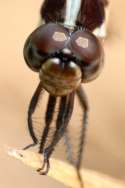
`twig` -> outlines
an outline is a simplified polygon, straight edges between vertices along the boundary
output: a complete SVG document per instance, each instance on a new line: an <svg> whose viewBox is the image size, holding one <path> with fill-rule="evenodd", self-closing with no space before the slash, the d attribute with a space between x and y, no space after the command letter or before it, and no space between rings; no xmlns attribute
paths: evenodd
<svg viewBox="0 0 125 188"><path fill-rule="evenodd" d="M52 177L53 178L67 186L73 188L80 188L80 184L74 167L66 163L59 160L55 159L52 158L50 161L51 167L49 171L48 176ZM85 188L125 188L125 183L122 182L109 177L107 175L103 175L99 173L89 170L81 170L81 174L83 179ZM23 150L9 149L8 152L9 155L14 157L18 159L24 163L24 164L29 166L36 170L40 168L42 164L43 160L43 156L37 153L27 150Z"/></svg>

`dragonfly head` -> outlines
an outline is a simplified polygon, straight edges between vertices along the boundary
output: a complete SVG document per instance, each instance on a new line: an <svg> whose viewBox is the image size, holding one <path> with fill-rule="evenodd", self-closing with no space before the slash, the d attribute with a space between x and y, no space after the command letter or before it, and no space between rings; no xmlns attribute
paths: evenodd
<svg viewBox="0 0 125 188"><path fill-rule="evenodd" d="M82 82L88 82L96 78L99 73L103 63L103 51L100 43L96 37L90 32L85 30L77 30L72 32L65 28L61 25L53 23L49 23L41 26L34 31L28 38L25 44L24 49L24 57L27 64L33 71L39 72L39 76L44 88L53 95L59 96L66 95L77 89Z"/></svg>

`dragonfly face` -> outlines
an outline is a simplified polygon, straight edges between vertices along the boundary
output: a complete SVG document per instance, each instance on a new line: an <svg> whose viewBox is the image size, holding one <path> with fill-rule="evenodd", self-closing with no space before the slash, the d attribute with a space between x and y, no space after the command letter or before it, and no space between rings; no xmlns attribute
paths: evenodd
<svg viewBox="0 0 125 188"><path fill-rule="evenodd" d="M99 73L103 63L103 51L101 45L99 41L91 32L87 30L79 29L72 30L65 27L59 24L53 23L50 23L43 25L36 29L28 38L24 48L24 56L27 63L32 70L39 72L40 79L43 83L43 87L50 93L53 95L58 96L66 95L77 89L82 82L87 82L92 80L97 77L98 73Z"/></svg>
<svg viewBox="0 0 125 188"><path fill-rule="evenodd" d="M24 48L24 57L27 64L32 70L39 73L40 82L30 102L28 113L28 125L30 134L33 140L34 144L40 144L39 148L39 152L44 154L45 158L43 166L40 170L41 174L47 174L49 167L49 159L56 145L63 136L64 136L68 152L68 159L76 168L78 173L78 177L80 177L79 173L79 169L81 165L83 147L84 143L86 126L87 126L88 110L88 103L84 92L81 86L82 83L89 82L97 77L101 70L104 60L104 53L100 41L94 33L95 30L101 29L105 19L105 8L107 4L107 0L45 0L41 9L41 17L45 23L32 32L26 41ZM75 161L73 154L68 131L68 125L72 115L74 104L75 95L76 93L83 110L83 116L78 144L77 152L73 153L76 155ZM46 111L45 112L45 127L41 135L40 140L37 136L35 130L35 125L33 125L33 118L32 116L40 99L41 92L44 88L49 93L49 97ZM51 135L51 126L54 115L54 111L56 111L55 131ZM58 110L55 110L57 102L57 97L59 100ZM49 136L50 133L50 142L47 141ZM103 32L101 32L101 36Z"/></svg>

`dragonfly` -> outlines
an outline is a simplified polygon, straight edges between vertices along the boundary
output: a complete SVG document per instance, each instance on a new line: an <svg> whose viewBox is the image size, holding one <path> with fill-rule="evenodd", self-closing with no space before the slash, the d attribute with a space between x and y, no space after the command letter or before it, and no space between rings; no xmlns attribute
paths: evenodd
<svg viewBox="0 0 125 188"><path fill-rule="evenodd" d="M24 46L24 58L26 63L31 70L38 73L40 81L29 105L28 112L28 127L30 135L33 141L33 144L26 146L25 149L38 145L38 152L44 155L44 161L38 172L43 175L47 174L50 167L49 160L60 140L64 137L67 150L67 157L70 163L75 167L79 177L80 177L79 169L81 168L83 149L84 149L86 132L88 121L88 117L89 107L87 97L83 88L84 84L91 82L98 77L104 64L104 51L102 41L106 34L105 26L106 24L106 12L108 4L107 0L44 0L40 11L41 21L40 26L33 31L28 37ZM76 122L80 124L80 134L78 140L77 150L75 159L73 158L72 149L69 132L69 123L72 117L75 106L74 100L75 102L76 95L82 108L82 121ZM44 129L41 121L40 125L42 130L39 136L36 135L37 124L34 124L33 115L41 99L44 103L45 97L44 92L48 93L44 118ZM57 105L59 110L55 110ZM52 132L52 122L54 124Z"/></svg>

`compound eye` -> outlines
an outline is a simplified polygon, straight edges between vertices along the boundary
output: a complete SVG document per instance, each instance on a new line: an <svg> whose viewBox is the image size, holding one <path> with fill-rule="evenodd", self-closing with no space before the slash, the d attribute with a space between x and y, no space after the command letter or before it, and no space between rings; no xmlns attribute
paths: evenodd
<svg viewBox="0 0 125 188"><path fill-rule="evenodd" d="M68 40L68 34L67 30L60 25L55 24L51 23L49 24L47 24L40 27L36 30L33 32L32 37L32 41L34 45L39 51L39 52L44 53L52 53L56 52L56 51L61 49L64 48L65 45L67 40Z"/></svg>
<svg viewBox="0 0 125 188"><path fill-rule="evenodd" d="M51 23L49 24L43 25L36 29L28 38L25 44L24 49L24 57L26 62L31 69L35 71L39 71L40 68L42 63L47 57L50 54L54 53L59 50L63 48L64 48L65 44L68 39L68 33L66 29L61 26L56 24Z"/></svg>
<svg viewBox="0 0 125 188"><path fill-rule="evenodd" d="M102 47L98 39L90 32L86 30L87 31L76 31L76 32L72 34L71 39L69 45L69 47L72 51L76 57L81 63L81 64L83 71L83 80L84 82L88 82L88 81L92 80L97 77L97 76L100 71L101 66L102 68L103 59L104 55Z"/></svg>
<svg viewBox="0 0 125 188"><path fill-rule="evenodd" d="M38 51L37 50L33 45L31 39L32 41L32 35L30 35L26 41L24 47L23 52L25 61L28 66L34 71L38 72L41 67L41 63L42 61L45 57L45 55L39 55Z"/></svg>

